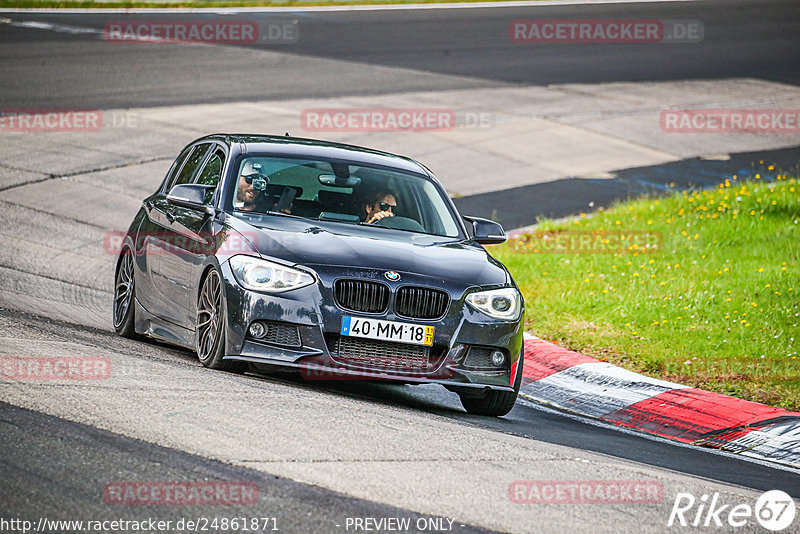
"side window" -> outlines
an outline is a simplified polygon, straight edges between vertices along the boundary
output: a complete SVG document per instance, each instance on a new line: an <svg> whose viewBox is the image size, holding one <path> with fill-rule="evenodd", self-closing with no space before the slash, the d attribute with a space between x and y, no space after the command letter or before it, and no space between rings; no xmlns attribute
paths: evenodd
<svg viewBox="0 0 800 534"><path fill-rule="evenodd" d="M173 164L164 182L165 186L164 192L168 193L171 188L176 176L182 165L187 156L193 151L191 147L183 151L178 157Z"/></svg>
<svg viewBox="0 0 800 534"><path fill-rule="evenodd" d="M221 148L217 148L209 158L205 165L198 175L196 182L197 184L217 186L220 180L225 158L225 153ZM214 193L214 189L211 189L206 193L205 202L210 203Z"/></svg>
<svg viewBox="0 0 800 534"><path fill-rule="evenodd" d="M218 148L214 152L210 157L198 176L196 183L204 185L212 185L216 186L219 182L224 161L225 155L223 150Z"/></svg>
<svg viewBox="0 0 800 534"><path fill-rule="evenodd" d="M203 160L210 146L210 143L205 143L195 147L191 154L187 158L182 168L179 172L174 182L170 184L169 189L177 185L190 183L192 177L197 168Z"/></svg>

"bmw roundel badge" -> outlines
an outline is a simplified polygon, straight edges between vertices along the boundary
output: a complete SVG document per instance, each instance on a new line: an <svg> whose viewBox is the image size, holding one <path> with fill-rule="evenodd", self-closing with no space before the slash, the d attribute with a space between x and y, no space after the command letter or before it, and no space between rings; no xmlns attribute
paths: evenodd
<svg viewBox="0 0 800 534"><path fill-rule="evenodd" d="M384 275L388 280L393 281L398 281L400 278L400 274L394 271L386 271Z"/></svg>

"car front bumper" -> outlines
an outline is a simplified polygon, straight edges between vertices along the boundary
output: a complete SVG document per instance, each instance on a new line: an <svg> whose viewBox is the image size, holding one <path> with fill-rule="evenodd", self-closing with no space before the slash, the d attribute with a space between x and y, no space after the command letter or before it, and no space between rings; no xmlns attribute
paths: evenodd
<svg viewBox="0 0 800 534"><path fill-rule="evenodd" d="M220 267L223 274L227 324L225 359L245 361L266 367L296 368L304 378L312 380L378 380L405 383L438 383L454 389L473 388L513 391L513 379L522 348L523 336L522 315L515 321L496 320L470 308L465 302L466 294L477 288L447 287L443 281L409 273L401 273L404 283L446 290L451 299L444 316L435 320L416 320L394 315L392 305L384 314L369 314L343 309L335 301L333 290L335 280L342 277L387 282L379 279L381 272L367 269L316 267L307 270L314 273L317 283L303 288L273 295L258 293L241 288L226 261ZM343 357L336 351L343 316L363 317L434 326L435 332L427 367L414 367L405 363L401 357L393 360L353 361ZM253 321L262 321L293 334L269 341L255 339L248 335L248 328ZM476 365L472 355L481 350L502 350L506 355L504 366Z"/></svg>

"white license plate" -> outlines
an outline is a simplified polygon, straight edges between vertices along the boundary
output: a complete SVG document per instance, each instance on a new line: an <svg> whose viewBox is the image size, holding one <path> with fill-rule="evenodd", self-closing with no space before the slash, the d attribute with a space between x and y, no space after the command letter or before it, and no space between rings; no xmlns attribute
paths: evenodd
<svg viewBox="0 0 800 534"><path fill-rule="evenodd" d="M400 322L358 317L343 316L340 334L344 336L351 336L420 345L431 346L433 342L434 332L434 326L420 325Z"/></svg>

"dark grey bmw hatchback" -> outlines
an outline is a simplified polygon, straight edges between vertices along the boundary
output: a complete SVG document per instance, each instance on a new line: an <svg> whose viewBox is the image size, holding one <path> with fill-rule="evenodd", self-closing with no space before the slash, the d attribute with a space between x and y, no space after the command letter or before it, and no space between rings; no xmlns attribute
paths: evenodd
<svg viewBox="0 0 800 534"><path fill-rule="evenodd" d="M523 299L507 269L480 245L505 242L502 226L489 220L461 216L435 176L421 164L405 157L354 146L291 137L215 134L193 141L180 153L157 191L145 199L123 239L116 267L113 318L116 333L130 337L145 335L195 350L203 366L235 372L293 368L308 380L381 380L407 384L438 383L457 393L469 413L499 416L508 413L514 405L522 376Z"/></svg>

